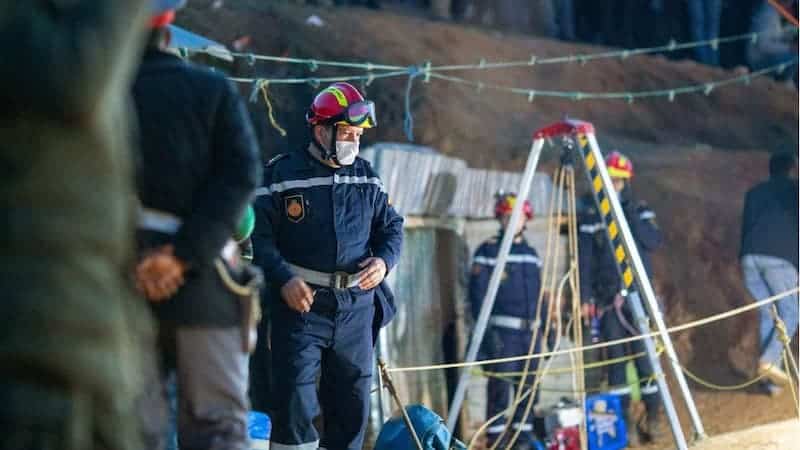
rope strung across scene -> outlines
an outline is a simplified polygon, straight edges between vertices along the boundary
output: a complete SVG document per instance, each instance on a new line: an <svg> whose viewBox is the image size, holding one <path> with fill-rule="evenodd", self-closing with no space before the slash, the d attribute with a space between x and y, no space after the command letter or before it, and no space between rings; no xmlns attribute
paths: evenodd
<svg viewBox="0 0 800 450"><path fill-rule="evenodd" d="M716 88L737 83L749 84L753 78L764 76L774 72L780 73L799 63L796 59L742 75L725 79L697 84L664 89L644 91L596 92L544 90L506 86L469 80L462 78L427 72L426 69L414 66L410 69L379 74L335 76L319 78L283 78L273 79L229 77L231 81L250 84L259 82L273 84L310 84L315 87L323 83L343 81L366 81L370 83L376 79L409 76L409 81L406 92L407 98L410 94L410 88L412 79L420 75L445 81L472 86L479 90L488 89L526 96L531 103L536 97L545 97L562 98L576 101L585 100L626 100L631 104L635 99L665 97L672 101L678 95L702 92L707 96Z"/></svg>
<svg viewBox="0 0 800 450"><path fill-rule="evenodd" d="M583 365L583 369L595 369L619 363L627 362L646 355L643 351L633 355L615 358ZM475 369L472 373L487 377L516 377L523 376L525 372L502 372L488 371L480 369ZM560 374L573 372L576 369L569 367L562 368L549 369L548 374ZM529 376L538 375L542 373L542 371L530 371L526 374Z"/></svg>
<svg viewBox="0 0 800 450"><path fill-rule="evenodd" d="M396 77L407 75L409 71L408 69L402 70L375 74L335 76L327 77L284 78L274 78L270 79L264 78L227 77L231 81L241 83L267 82L270 84L309 84L316 87L324 83L330 83L342 81L365 81L369 83L376 79Z"/></svg>
<svg viewBox="0 0 800 450"><path fill-rule="evenodd" d="M660 335L652 332L617 340L568 349L546 352L536 354L486 360L467 363L455 363L432 365L389 368L388 372L407 372L469 367L518 361L529 359L535 359L596 349L632 342ZM800 288L795 288L757 302L699 320L668 328L666 332L673 333L705 325L732 317L774 302L785 297L799 292Z"/></svg>
<svg viewBox="0 0 800 450"><path fill-rule="evenodd" d="M545 388L538 385L537 390L543 392L566 393L579 394L586 393L584 394L607 392L612 390L628 388L639 385L640 386L656 380L656 374L654 374L630 383L619 385L609 385L596 388L579 390L571 389L563 389ZM500 376L493 376L490 378L495 378L508 383L517 383L517 381L513 379ZM531 384L525 384L524 387L531 387ZM545 374L550 376L550 373Z"/></svg>
<svg viewBox="0 0 800 450"><path fill-rule="evenodd" d="M536 97L549 97L569 99L574 101L589 100L625 100L632 104L635 99L665 97L672 101L679 95L701 92L708 96L715 88L740 83L749 84L753 78L760 77L774 72L781 73L791 66L798 64L797 59L779 64L738 76L730 78L698 84L665 89L642 91L598 92L566 91L544 90L506 86L469 80L462 78L434 73L429 74L431 78L472 86L480 92L484 89L488 89L526 96L531 103Z"/></svg>
<svg viewBox="0 0 800 450"><path fill-rule="evenodd" d="M482 57L477 64L461 64L430 66L429 71L434 72L469 70L487 70L541 65L560 64L578 62L582 64L603 59L619 58L624 60L630 57L658 53L666 53L710 45L715 51L720 44L725 44L742 41L749 41L756 44L762 34L771 34L775 31L769 30L761 32L754 32L712 39L679 43L672 39L666 44L658 46L627 49L542 58L532 55L528 60L518 60L494 62L487 62ZM320 67L330 67L360 69L368 71L378 70L395 71L404 70L407 66L397 65L377 64L369 62L362 63L330 60L322 60L286 57L237 52L230 52L231 57L246 60L252 65L257 61L277 62L293 64L306 65L312 73ZM219 51L212 48L200 49L191 49L180 46L179 51L182 55L201 54L216 55ZM783 30L783 34L797 34L797 28Z"/></svg>
<svg viewBox="0 0 800 450"><path fill-rule="evenodd" d="M678 364L687 376L699 384L711 389L722 390L737 390L749 387L760 381L766 377L766 373L758 375L757 377L735 385L720 385L706 380L695 374L679 362ZM625 363L646 355L643 351L633 355L605 360L584 365L583 369L589 370L603 368L610 365L621 363ZM481 369L472 369L473 375L482 376L488 378L495 378L510 382L515 382L514 380L519 377L525 375L523 372L500 372L488 371ZM559 374L575 372L577 369L570 367L550 369L547 374ZM555 390L541 389L553 392L577 392L573 390ZM542 371L531 371L526 375L540 375ZM660 346L658 350L659 355L663 354L663 346ZM592 392L588 390L583 392Z"/></svg>

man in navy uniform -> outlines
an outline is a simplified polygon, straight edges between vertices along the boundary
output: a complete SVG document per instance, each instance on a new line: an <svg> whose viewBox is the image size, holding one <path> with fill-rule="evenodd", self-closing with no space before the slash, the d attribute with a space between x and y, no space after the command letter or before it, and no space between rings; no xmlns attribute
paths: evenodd
<svg viewBox="0 0 800 450"><path fill-rule="evenodd" d="M595 206L594 200L590 195L583 199L583 210L579 216L579 267L583 315L585 320L596 319L599 324L599 336L608 342L639 334L630 307L627 303L614 256L608 242L604 223ZM629 158L614 150L606 159L606 165L643 263L648 274L652 272L650 254L661 246L663 237L655 221L655 213L643 202L637 203L632 199L630 181L633 176L633 165ZM641 438L652 439L657 432L660 399L656 382L652 379L640 388L647 414L647 428L628 433L629 438L634 444ZM633 424L627 416L630 403L630 388L627 384L625 362L609 365L608 372L609 384L613 387L612 392L621 395L623 409L629 429ZM607 347L607 358L614 359L644 352L643 341L635 341L627 345L623 344ZM635 359L639 377L645 379L653 376L653 369L646 355Z"/></svg>
<svg viewBox="0 0 800 450"><path fill-rule="evenodd" d="M257 222L253 237L256 263L261 266L273 287L272 312L272 336L274 423L271 445L274 450L361 449L367 421L373 362L374 323L385 324L393 314L393 306L382 283L387 272L398 262L402 241L402 219L390 205L384 185L369 164L358 156L360 137L364 130L376 126L374 105L348 83L334 83L316 96L306 118L311 129L312 141L306 149L274 158L267 164L264 185L258 192L255 206ZM312 422L320 413L321 404L325 432L321 440ZM319 397L316 385L321 374Z"/></svg>
<svg viewBox="0 0 800 450"><path fill-rule="evenodd" d="M525 200L520 221L515 227L515 234L493 308L483 346L488 358L500 358L527 354L532 340L537 333L536 352L541 348L537 312L541 284L540 269L542 264L535 249L527 243L523 235L526 222L532 218L533 212L529 201ZM495 215L502 227L499 236L489 239L478 247L474 256L469 285L469 299L475 319L479 314L497 258L503 231L507 228L517 198L515 194L499 193L495 207ZM509 408L510 393L516 385L495 377L490 377L487 386L487 419ZM511 428L523 430L517 444L528 449L533 438L533 413L529 414L524 423L520 423L525 409L522 403L516 410ZM495 444L507 425L507 417L494 422L487 430L488 446ZM488 370L494 372L519 372L524 369L525 360L488 366ZM536 371L536 360L531 360L530 371ZM538 317L544 317L548 310L544 309L538 313Z"/></svg>
<svg viewBox="0 0 800 450"><path fill-rule="evenodd" d="M254 133L243 102L236 89L223 75L186 62L167 51L170 37L168 25L183 1L154 1L150 38L132 91L140 128L137 180L138 197L141 205L137 236L140 261L136 268L136 281L144 296L149 300L158 323L159 347L164 377L150 382L152 392L160 392L169 372L177 374L179 445L185 450L214 449L246 450L250 448L247 430L247 367L251 344L250 331L255 307L231 289L219 268L234 269L228 275L236 282L244 282L239 263L235 265L236 245L232 239L260 182L262 165ZM156 420L160 405L147 403L144 407L148 420ZM151 442L145 448L159 448L159 442Z"/></svg>

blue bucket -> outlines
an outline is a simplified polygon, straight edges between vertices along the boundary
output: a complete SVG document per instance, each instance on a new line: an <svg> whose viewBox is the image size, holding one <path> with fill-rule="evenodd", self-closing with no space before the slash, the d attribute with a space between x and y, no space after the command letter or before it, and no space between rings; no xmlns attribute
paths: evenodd
<svg viewBox="0 0 800 450"><path fill-rule="evenodd" d="M253 450L268 450L272 427L270 418L267 414L255 411L251 411L248 415L248 431L252 447Z"/></svg>
<svg viewBox="0 0 800 450"><path fill-rule="evenodd" d="M586 410L588 446L589 450L620 450L627 447L627 431L619 395L611 394L600 394L587 397L586 402Z"/></svg>

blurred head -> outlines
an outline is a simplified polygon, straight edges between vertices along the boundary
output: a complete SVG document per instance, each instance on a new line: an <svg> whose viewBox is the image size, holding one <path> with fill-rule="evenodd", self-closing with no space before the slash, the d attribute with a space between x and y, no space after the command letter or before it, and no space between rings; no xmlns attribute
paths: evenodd
<svg viewBox="0 0 800 450"><path fill-rule="evenodd" d="M165 27L173 22L177 10L184 6L186 0L151 0L150 19L149 25L151 29L156 29Z"/></svg>
<svg viewBox="0 0 800 450"><path fill-rule="evenodd" d="M168 46L171 39L171 33L168 26L174 21L176 11L185 5L185 0L151 0L150 18L148 26L151 30L147 45L151 47L164 48Z"/></svg>
<svg viewBox="0 0 800 450"><path fill-rule="evenodd" d="M790 177L797 177L797 157L793 153L787 152L780 152L772 155L769 162L769 172L771 177L781 176Z"/></svg>

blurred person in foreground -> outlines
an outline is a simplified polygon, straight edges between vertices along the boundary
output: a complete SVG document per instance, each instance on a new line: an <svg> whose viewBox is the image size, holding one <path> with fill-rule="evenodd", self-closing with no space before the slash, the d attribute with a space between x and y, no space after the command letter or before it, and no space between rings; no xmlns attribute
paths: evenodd
<svg viewBox="0 0 800 450"><path fill-rule="evenodd" d="M4 46L0 75L2 110L0 114L0 192L3 214L0 229L2 256L0 318L4 325L0 334L0 437L0 449L138 450L142 448L134 412L141 385L143 346L152 331L145 305L133 293L125 274L132 259L133 222L135 210L131 161L129 91L144 41L147 1L7 1L0 3L0 40Z"/></svg>

